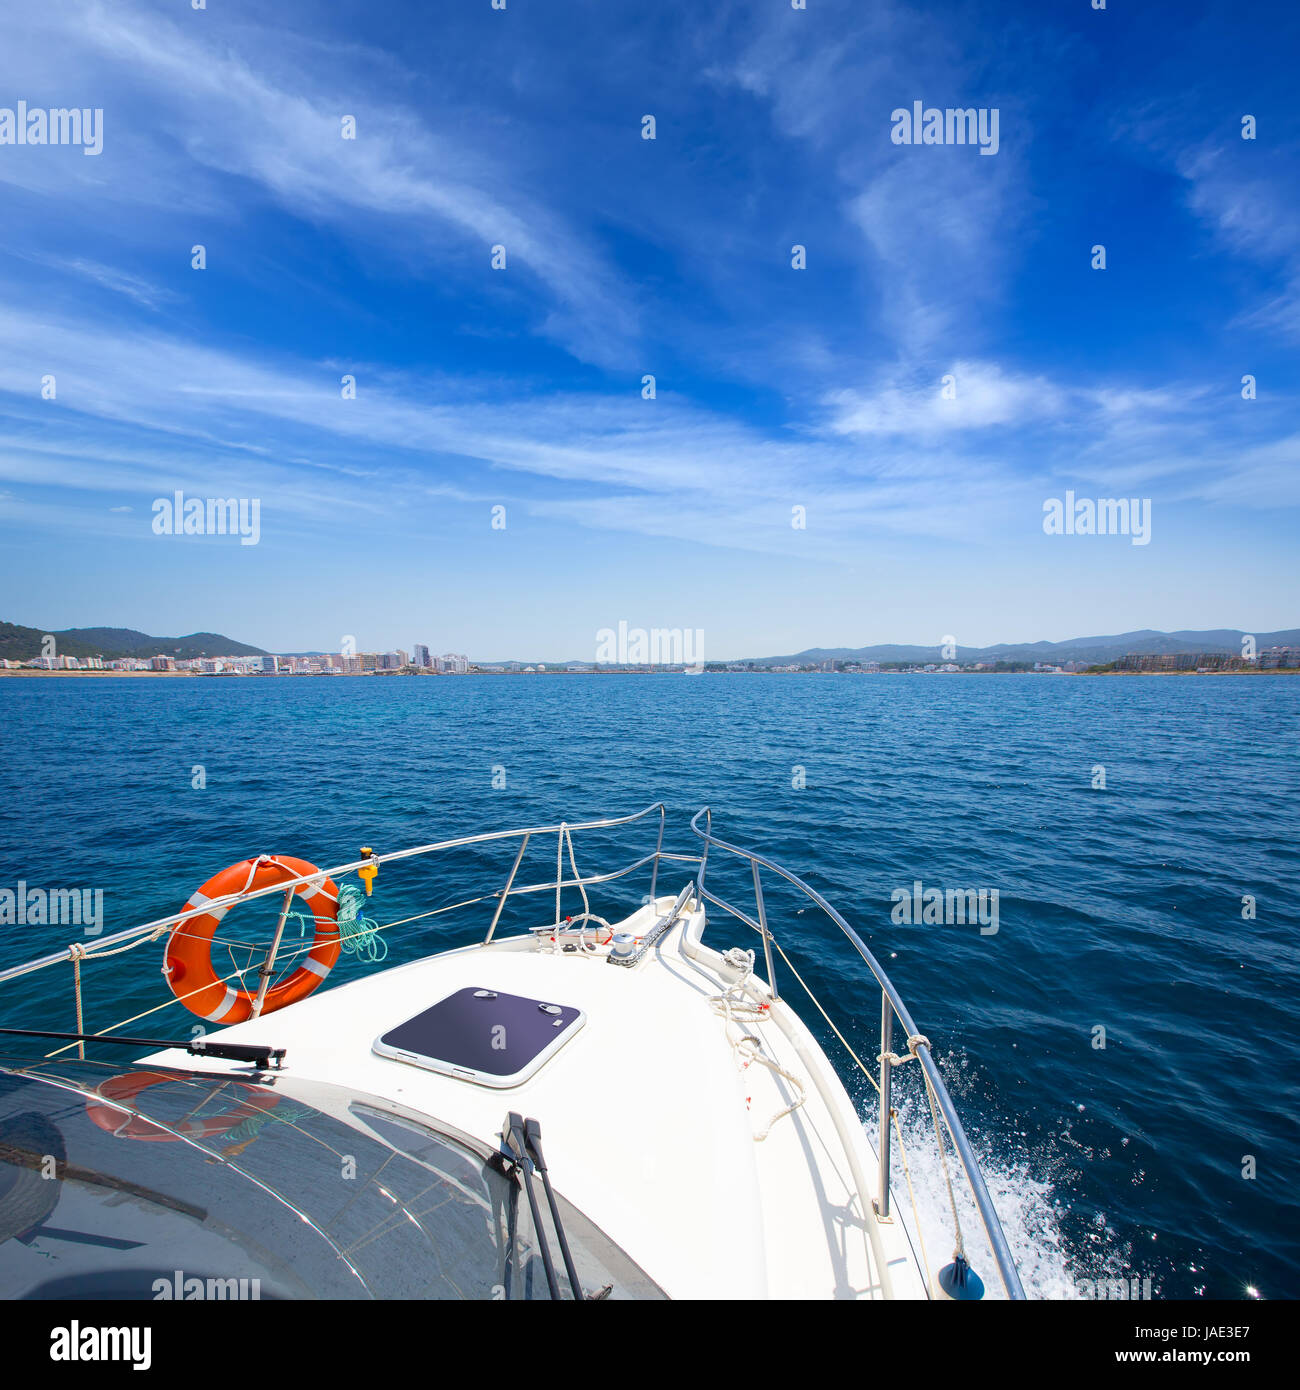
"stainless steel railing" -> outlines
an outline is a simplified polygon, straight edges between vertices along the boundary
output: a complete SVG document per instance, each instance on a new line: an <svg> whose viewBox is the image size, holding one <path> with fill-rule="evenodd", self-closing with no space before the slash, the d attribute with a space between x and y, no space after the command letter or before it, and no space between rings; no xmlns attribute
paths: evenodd
<svg viewBox="0 0 1300 1390"><path fill-rule="evenodd" d="M446 850L522 837L522 844L506 888L473 901L501 899L488 932L489 940L507 896L546 891L612 881L653 863L651 895L656 891L659 859L674 857L661 853L666 811L661 801L626 816L570 824L564 823L481 833L379 854L270 884L262 888L211 899L201 905L58 951L0 970L0 983L52 966L114 954L120 949L157 937L194 917L280 893L288 905L296 888L328 876L335 880L368 866L400 861ZM529 837L612 828L639 821L657 811L660 817L656 850L612 873L565 879L549 879L543 883L513 887L513 879Z"/></svg>
<svg viewBox="0 0 1300 1390"><path fill-rule="evenodd" d="M906 1031L910 1053L917 1058L959 1158L1008 1298L1023 1300L1025 1296L1013 1257L976 1158L930 1050L893 983L859 935L819 893L798 876L762 855L719 839L711 833L711 809L705 806L690 820L691 830L704 841L696 883L700 898L719 907L761 934L772 999L780 998L770 950L773 938L768 925L759 869L766 868L799 889L831 918L855 948L881 987L879 1164L879 1191L874 1206L883 1219L889 1216L890 1197L892 1029L895 1016ZM710 847L735 855L751 864L758 920L715 895L704 885Z"/></svg>

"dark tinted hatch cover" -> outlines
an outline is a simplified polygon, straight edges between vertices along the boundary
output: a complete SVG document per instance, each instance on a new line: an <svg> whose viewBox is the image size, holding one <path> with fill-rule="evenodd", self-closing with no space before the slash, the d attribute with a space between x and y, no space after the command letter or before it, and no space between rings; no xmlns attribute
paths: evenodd
<svg viewBox="0 0 1300 1390"><path fill-rule="evenodd" d="M478 987L467 987L449 996L381 1036L375 1047L386 1055L401 1054L403 1059L493 1085L516 1084L533 1074L545 1060L582 1026L584 1015L575 1007Z"/></svg>

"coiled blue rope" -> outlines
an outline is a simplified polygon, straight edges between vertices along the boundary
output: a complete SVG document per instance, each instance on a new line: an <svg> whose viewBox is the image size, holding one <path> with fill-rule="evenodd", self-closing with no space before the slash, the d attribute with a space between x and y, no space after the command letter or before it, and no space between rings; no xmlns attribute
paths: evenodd
<svg viewBox="0 0 1300 1390"><path fill-rule="evenodd" d="M366 898L363 891L357 884L345 883L339 889L337 922L342 952L354 954L361 961L375 963L385 959L388 953L387 942L380 934L379 924L361 913Z"/></svg>
<svg viewBox="0 0 1300 1390"><path fill-rule="evenodd" d="M341 952L354 955L359 961L376 964L388 956L387 941L382 937L380 924L361 913L366 898L363 889L354 883L345 883L339 888L337 922ZM309 924L314 932L316 919L312 914L296 912L289 915L297 922L300 937L305 937Z"/></svg>

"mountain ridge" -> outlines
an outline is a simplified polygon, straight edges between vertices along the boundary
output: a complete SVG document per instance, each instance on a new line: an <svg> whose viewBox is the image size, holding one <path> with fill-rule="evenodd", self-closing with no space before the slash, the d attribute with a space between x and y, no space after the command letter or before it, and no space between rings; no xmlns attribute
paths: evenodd
<svg viewBox="0 0 1300 1390"><path fill-rule="evenodd" d="M1065 662L1070 661L1105 662L1127 654L1152 655L1197 653L1242 655L1242 638L1253 635L1258 651L1273 646L1300 646L1300 628L1249 633L1245 630L1229 629L1163 631L1144 629L1119 634L1084 637L1055 642L1001 643L986 647L956 646L954 657L941 656L941 645L878 644L859 648L812 648L787 656L772 656L744 659L760 665L813 664L831 660L895 662L936 662L950 659L960 664L996 660Z"/></svg>
<svg viewBox="0 0 1300 1390"><path fill-rule="evenodd" d="M735 663L760 666L821 664L832 660L923 663L951 660L963 665L982 661L1107 662L1124 655L1155 655L1189 653L1242 655L1242 637L1253 636L1260 652L1272 646L1300 646L1300 628L1251 633L1238 629L1179 630L1171 632L1143 629L1117 634L972 647L957 645L953 657L944 657L940 644L926 645L887 643L860 647L808 648L793 654L735 659ZM216 633L198 632L179 637L158 637L128 628L90 627L52 631L0 621L0 658L28 661L41 654L45 636L54 637L56 654L75 657L144 658L161 655L184 659L208 656L263 656L269 652ZM498 661L475 664L497 668L511 663ZM590 662L557 661L556 667Z"/></svg>
<svg viewBox="0 0 1300 1390"><path fill-rule="evenodd" d="M133 629L106 627L73 628L60 631L41 629L0 621L0 658L23 661L41 656L45 637L54 637L55 655L72 657L135 658L146 659L160 655L183 659L211 656L258 656L267 654L262 649L235 641L221 634L200 631L181 637L156 637Z"/></svg>

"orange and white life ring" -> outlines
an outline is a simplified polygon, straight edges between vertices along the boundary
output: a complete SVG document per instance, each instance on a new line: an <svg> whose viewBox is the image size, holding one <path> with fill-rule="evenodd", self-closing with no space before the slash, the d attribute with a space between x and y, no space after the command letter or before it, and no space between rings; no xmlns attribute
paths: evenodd
<svg viewBox="0 0 1300 1390"><path fill-rule="evenodd" d="M184 905L187 911L220 899L245 893L298 877L314 876L293 890L308 904L316 922L313 948L293 973L266 992L261 1011L263 1015L305 998L323 982L340 954L340 939L337 926L338 890L333 880L315 866L295 857L263 855L234 864L209 879ZM167 942L163 972L173 993L195 1014L214 1023L233 1024L250 1019L257 992L232 987L218 976L211 959L212 940L222 919L233 903L219 904L176 925Z"/></svg>
<svg viewBox="0 0 1300 1390"><path fill-rule="evenodd" d="M97 1127L116 1137L148 1142L174 1142L184 1139L204 1139L227 1133L246 1121L267 1112L277 1104L278 1098L275 1094L239 1084L248 1094L238 1105L218 1113L193 1116L164 1125L162 1120L155 1122L126 1108L126 1103L132 1101L143 1091L154 1085L178 1081L175 1074L141 1071L112 1077L97 1087L96 1092L108 1103L88 1103L87 1115Z"/></svg>

